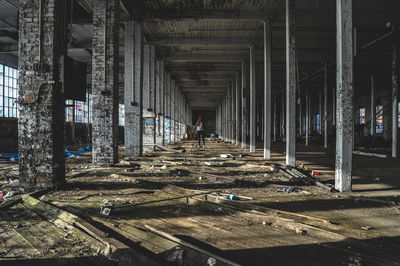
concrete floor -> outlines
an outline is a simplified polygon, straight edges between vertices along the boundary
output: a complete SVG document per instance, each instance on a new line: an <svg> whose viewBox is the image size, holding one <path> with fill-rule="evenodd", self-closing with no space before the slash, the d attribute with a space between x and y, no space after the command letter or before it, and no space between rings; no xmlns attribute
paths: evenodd
<svg viewBox="0 0 400 266"><path fill-rule="evenodd" d="M215 140L208 140L206 150L197 150L195 141L186 141L170 147L182 147L186 149L185 153L158 151L134 160L122 158L121 163L112 168L90 169L91 153L68 161L68 182L66 188L35 197L40 199L39 205L26 198L17 206L18 210L11 209L1 213L0 226L2 234L18 236L22 240L14 244L1 238L1 257L9 257L7 263L16 265L15 257L24 258L17 263L41 263L45 265L63 265L61 258L79 265L87 265L89 258L99 264L110 264L115 265L116 261L104 259L101 250L106 249L103 242L85 233L70 231L71 240L61 240L56 237L66 230L54 221L61 217L60 210L75 214L81 219L97 228L99 234L106 232L104 239L111 243L113 239L124 244L126 249L133 251L133 257L141 257L133 265L153 265L161 264L184 265L210 265L210 257L220 256L230 261L217 260L216 265L230 265L229 261L245 265L400 265L400 182L398 175L400 166L396 160L354 156L354 176L353 193L328 192L318 187L295 185L284 176L260 165L284 161L283 144L274 144L272 159L266 162L262 158L262 149L250 155L235 146ZM329 155L298 155L298 164L321 173L318 177L324 184L333 184L334 174L334 158ZM162 237L149 230L146 225L174 236L211 253L204 253ZM208 179L206 175L186 175L187 171L204 172L235 179L234 183L218 180ZM206 191L217 191L219 196L212 194L170 200L183 195L194 195ZM220 193L232 194L253 198L230 201ZM112 206L112 213L108 216L100 215L100 206ZM27 212L35 213L35 221L23 222ZM116 245L112 258L122 260L119 252L122 248ZM236 156L235 160L219 157L228 153ZM284 193L282 188L294 188L294 193ZM307 149L312 151L323 150L316 146ZM62 219L67 225L73 221ZM306 150L299 146L297 150ZM237 157L241 152L245 156Z"/></svg>

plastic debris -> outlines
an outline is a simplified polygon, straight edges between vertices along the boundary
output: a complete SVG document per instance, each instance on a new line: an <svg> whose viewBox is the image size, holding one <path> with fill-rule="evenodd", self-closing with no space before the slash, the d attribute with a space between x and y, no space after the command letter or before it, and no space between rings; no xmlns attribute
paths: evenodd
<svg viewBox="0 0 400 266"><path fill-rule="evenodd" d="M374 229L372 227L368 226L362 226L361 229L369 231L368 230Z"/></svg>
<svg viewBox="0 0 400 266"><path fill-rule="evenodd" d="M19 161L19 157L18 156L14 156L10 158L11 159L9 160L14 162L15 161Z"/></svg>
<svg viewBox="0 0 400 266"><path fill-rule="evenodd" d="M9 186L12 187L16 187L20 185L20 181L17 179L10 179L9 182Z"/></svg>
<svg viewBox="0 0 400 266"><path fill-rule="evenodd" d="M321 174L317 171L313 170L311 174L313 175L311 176L317 176Z"/></svg>
<svg viewBox="0 0 400 266"><path fill-rule="evenodd" d="M112 249L111 251L111 247L109 243L107 243L107 245L103 252L104 256L108 258L109 257L110 257Z"/></svg>
<svg viewBox="0 0 400 266"><path fill-rule="evenodd" d="M207 261L207 265L212 266L216 265L217 261L215 258L211 257L209 257Z"/></svg>
<svg viewBox="0 0 400 266"><path fill-rule="evenodd" d="M301 228L297 228L295 229L297 234L306 235L307 234L307 230Z"/></svg>
<svg viewBox="0 0 400 266"><path fill-rule="evenodd" d="M291 193L295 191L294 190L293 188L285 188L287 187L283 188L283 192L287 193Z"/></svg>
<svg viewBox="0 0 400 266"><path fill-rule="evenodd" d="M234 156L231 154L221 154L220 157L223 158L231 158Z"/></svg>
<svg viewBox="0 0 400 266"><path fill-rule="evenodd" d="M240 198L233 194L230 195L229 196L228 194L227 199L232 200L240 200Z"/></svg>
<svg viewBox="0 0 400 266"><path fill-rule="evenodd" d="M74 158L78 156L81 156L82 154L82 152L75 153L71 152L67 149L65 151L66 159L69 159Z"/></svg>
<svg viewBox="0 0 400 266"><path fill-rule="evenodd" d="M106 207L101 207L100 213L103 215L108 216L110 215L111 211L111 209Z"/></svg>
<svg viewBox="0 0 400 266"><path fill-rule="evenodd" d="M14 196L19 193L15 191L8 191L6 195L5 194L4 198L9 198Z"/></svg>

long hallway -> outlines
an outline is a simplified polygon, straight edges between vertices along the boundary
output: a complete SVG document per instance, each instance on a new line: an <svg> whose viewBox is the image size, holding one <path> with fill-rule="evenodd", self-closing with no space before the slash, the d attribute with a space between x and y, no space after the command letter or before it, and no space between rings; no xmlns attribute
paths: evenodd
<svg viewBox="0 0 400 266"><path fill-rule="evenodd" d="M135 159L125 158L123 148L120 149L121 162L110 168L91 168L91 152L67 162L67 183L64 189L40 195L23 196L22 202L0 214L2 243L0 253L3 257L20 256L24 258L18 263L45 262L49 265L62 265L65 261L79 265L90 263L113 265L113 260L105 259L103 254L107 251L107 245L111 246L111 257L123 265L164 265L170 263L176 265L287 265L315 265L324 260L324 265L395 265L399 260L400 231L398 227L400 219L399 180L395 178L399 166L384 159L374 159L374 165L379 166L378 160L382 160L386 169L366 167L371 164L371 160L364 157L356 157L355 162L360 168L355 171L354 192L340 193L330 192L314 185L306 185L297 180L291 179L279 172L285 159L284 153L273 153L271 160L264 161L261 149L250 155L233 145L217 139L207 139L206 149L196 149L196 141L184 141L167 147L172 151L156 151ZM316 155L317 151L313 149L298 156L305 174L319 172L317 178L322 184L333 186L332 155ZM100 249L98 253L92 256L92 248ZM275 150L283 149L282 144L276 144ZM374 177L379 173L383 176L379 180ZM71 259L55 259L61 256Z"/></svg>

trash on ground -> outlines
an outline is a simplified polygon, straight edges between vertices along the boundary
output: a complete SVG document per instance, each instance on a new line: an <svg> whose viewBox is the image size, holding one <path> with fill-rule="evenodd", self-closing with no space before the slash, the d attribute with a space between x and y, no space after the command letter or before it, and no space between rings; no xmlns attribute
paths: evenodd
<svg viewBox="0 0 400 266"><path fill-rule="evenodd" d="M227 198L227 199L232 200L239 200L241 199L234 194L230 194L232 195L228 195Z"/></svg>
<svg viewBox="0 0 400 266"><path fill-rule="evenodd" d="M293 188L289 188L285 187L284 189L283 187L283 192L287 193L291 193L295 191L294 190Z"/></svg>
<svg viewBox="0 0 400 266"><path fill-rule="evenodd" d="M368 226L362 226L361 229L369 231L368 230L374 229L372 227Z"/></svg>
<svg viewBox="0 0 400 266"><path fill-rule="evenodd" d="M319 172L315 170L313 170L311 174L313 175L311 176L316 176L320 175L320 172Z"/></svg>

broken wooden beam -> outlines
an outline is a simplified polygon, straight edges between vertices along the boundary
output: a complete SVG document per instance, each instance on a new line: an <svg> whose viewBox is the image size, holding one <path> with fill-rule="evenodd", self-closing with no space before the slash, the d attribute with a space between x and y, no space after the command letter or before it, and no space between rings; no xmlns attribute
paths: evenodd
<svg viewBox="0 0 400 266"><path fill-rule="evenodd" d="M175 169L178 171L184 174L187 174L193 176L200 176L204 177L209 181L219 181L217 180L223 181L229 183L233 183L237 180L236 179L228 177L211 174L202 172L198 172L181 169Z"/></svg>
<svg viewBox="0 0 400 266"><path fill-rule="evenodd" d="M234 262L228 259L222 257L218 255L212 253L204 249L182 240L168 233L152 227L148 225L145 225L145 228L149 230L150 232L168 239L181 245L189 248L206 255L210 257L209 261L212 260L212 263L207 263L210 265L219 265L223 264L235 266L240 266L240 264Z"/></svg>
<svg viewBox="0 0 400 266"><path fill-rule="evenodd" d="M386 159L387 157L387 155L385 154L374 153L368 152L357 151L353 151L353 154L357 155L366 156L373 157L382 158Z"/></svg>

